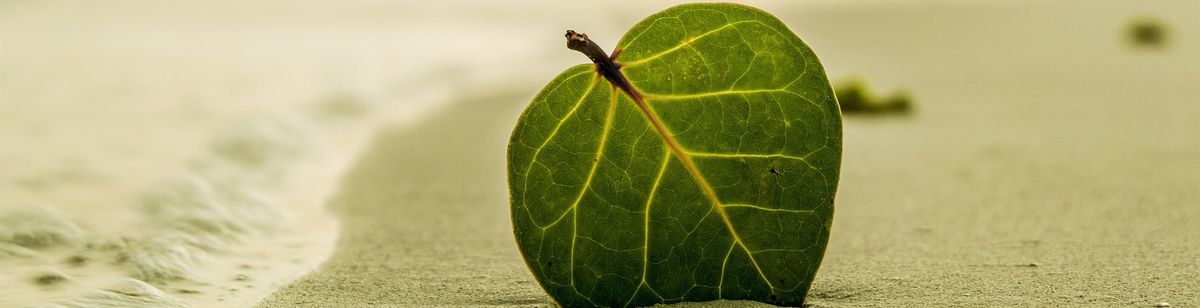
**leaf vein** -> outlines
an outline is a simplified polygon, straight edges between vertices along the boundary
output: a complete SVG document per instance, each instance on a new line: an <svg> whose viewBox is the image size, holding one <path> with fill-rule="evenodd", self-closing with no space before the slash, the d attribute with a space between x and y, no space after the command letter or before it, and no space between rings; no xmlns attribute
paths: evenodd
<svg viewBox="0 0 1200 308"><path fill-rule="evenodd" d="M609 106L597 151L589 173L580 192L571 206L572 218L572 231L569 261L570 283L575 292L578 293L577 285L575 281L575 253L578 235L578 206L582 200L585 194L590 188L591 183L602 158L612 126L616 105L616 93L611 93ZM585 299L591 300L584 295Z"/></svg>
<svg viewBox="0 0 1200 308"><path fill-rule="evenodd" d="M640 65L677 51L683 48L688 47L697 41L705 37L730 28L740 24L749 23L756 23L766 25L761 22L754 20L743 20L741 21L731 22L717 28L695 36L690 37L678 45L668 48L661 52L633 61L623 63L623 67L632 67Z"/></svg>
<svg viewBox="0 0 1200 308"><path fill-rule="evenodd" d="M522 201L527 213L530 219L535 225L544 230L557 223L557 220L548 225L544 226L539 225L529 212L527 203L529 182L528 177L534 164L540 164L538 158L542 151L557 135L561 128L576 112L598 83L599 79L594 74L588 87L580 97L571 110L559 120L554 128L541 145L537 147L532 158L523 175L525 179L523 183L522 194ZM579 75L573 75L569 78L573 78ZM563 212L565 214L569 209Z"/></svg>

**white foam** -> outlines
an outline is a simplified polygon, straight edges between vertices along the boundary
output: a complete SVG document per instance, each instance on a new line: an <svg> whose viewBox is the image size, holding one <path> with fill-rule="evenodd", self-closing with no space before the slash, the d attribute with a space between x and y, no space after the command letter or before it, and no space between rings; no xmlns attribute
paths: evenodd
<svg viewBox="0 0 1200 308"><path fill-rule="evenodd" d="M340 175L364 145L366 138L379 122L414 121L431 109L407 111L396 116L375 117L343 112L343 105L332 110L318 106L313 114L280 116L244 121L214 135L196 156L128 198L126 207L97 209L103 211L126 211L134 225L117 228L82 228L54 208L42 206L0 206L0 278L0 306L49 305L69 306L243 306L253 304L278 287L316 267L331 252L337 232L337 222L325 211L324 202L336 188ZM63 272L68 281L52 284L33 283L32 278L47 270ZM445 100L437 89L421 92L432 108ZM114 291L123 287L138 286L134 293ZM99 211L100 219L111 216ZM337 104L363 104L343 101Z"/></svg>
<svg viewBox="0 0 1200 308"><path fill-rule="evenodd" d="M208 307L251 305L277 288L317 267L332 251L339 225L325 209L325 202L336 189L341 176L381 122L393 127L417 122L441 106L465 84L505 81L515 66L560 66L553 61L527 61L531 52L558 41L558 34L542 35L542 26L509 24L489 27L431 16L432 10L492 10L466 1L417 12L405 4L396 4L395 16L363 16L355 5L327 4L329 8L236 1L208 4L138 1L108 4L58 3L50 1L11 6L0 11L0 37L23 43L5 47L0 74L0 145L0 218L22 222L0 224L0 307L48 304L139 302L145 299L111 291L135 281L153 287L160 304ZM69 279L46 286L32 281L47 272L60 272ZM479 48L481 41L452 38L478 37L493 48ZM494 66L508 58L510 65Z"/></svg>

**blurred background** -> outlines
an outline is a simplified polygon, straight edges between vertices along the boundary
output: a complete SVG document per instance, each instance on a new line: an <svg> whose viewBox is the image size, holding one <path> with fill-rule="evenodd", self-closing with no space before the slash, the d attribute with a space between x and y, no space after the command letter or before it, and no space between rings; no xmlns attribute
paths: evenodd
<svg viewBox="0 0 1200 308"><path fill-rule="evenodd" d="M168 306L213 306L353 304L532 305L547 304L517 255L509 227L503 153L511 127L534 94L559 72L587 59L563 46L562 32L573 28L609 49L636 22L675 3L628 1L553 2L405 1L64 1L4 0L0 10L0 305L127 303L140 300ZM779 17L818 54L842 101L845 119L843 172L831 242L809 301L828 306L1026 305L1067 304L1158 306L1200 304L1200 169L1200 3L1179 1L1065 1L1047 2L865 1L748 2Z"/></svg>

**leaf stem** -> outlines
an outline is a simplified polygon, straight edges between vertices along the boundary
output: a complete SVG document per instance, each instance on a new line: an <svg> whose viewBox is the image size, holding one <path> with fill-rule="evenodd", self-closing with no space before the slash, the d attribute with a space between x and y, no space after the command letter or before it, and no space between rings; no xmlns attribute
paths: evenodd
<svg viewBox="0 0 1200 308"><path fill-rule="evenodd" d="M587 56L595 65L598 73L603 76L615 87L619 88L631 96L640 99L642 95L638 91L634 90L630 83L620 71L621 65L615 61L616 57L620 54L619 50L615 51L611 57L600 47L583 33L578 33L572 30L568 30L565 36L567 39L567 48L581 52Z"/></svg>

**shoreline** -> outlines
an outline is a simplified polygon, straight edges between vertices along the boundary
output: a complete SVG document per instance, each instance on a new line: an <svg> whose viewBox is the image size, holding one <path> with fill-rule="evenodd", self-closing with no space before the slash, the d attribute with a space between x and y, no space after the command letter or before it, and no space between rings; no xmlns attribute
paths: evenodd
<svg viewBox="0 0 1200 308"><path fill-rule="evenodd" d="M634 22L671 4L595 2L590 4L549 2L529 6L448 1L418 5L373 1L291 3L284 1L155 2L142 0L97 4L51 0L0 4L0 41L23 42L4 47L0 75L0 141L14 149L0 154L0 306L51 303L101 304L82 300L157 300L160 306L478 305L543 306L549 303L517 252L512 236L503 154L518 113L553 75L585 60L562 46L562 30L574 28L609 49ZM1148 5L1111 1L988 3L819 2L750 2L780 17L818 53L832 81L857 76L882 93L903 90L913 98L913 115L846 118L842 177L828 249L808 299L814 307L973 305L1191 306L1200 295L1200 232L1195 183L1200 183L1200 112L1190 91L1200 80L1200 25L1188 13L1200 8L1196 3ZM1161 48L1130 48L1125 26L1144 17L1158 20L1166 31ZM289 125L316 146L294 151ZM681 304L685 306L743 306L743 301Z"/></svg>
<svg viewBox="0 0 1200 308"><path fill-rule="evenodd" d="M281 287L316 268L332 254L340 225L328 207L339 181L366 146L367 139L382 122L394 126L412 125L443 103L445 94L439 87L422 90L423 105L413 105L401 113L387 110L393 107L341 99L315 105L314 113L281 120L249 120L222 130L207 140L203 151L128 199L129 206L92 214L90 219L66 216L85 214L71 208L61 210L47 206L0 205L0 271L1 281L0 306L68 305L130 305L141 303L177 307L249 306L257 303ZM117 229L102 228L113 214L128 216L130 223ZM377 114L342 114L344 108L373 110ZM329 102L343 105L331 109Z"/></svg>
<svg viewBox="0 0 1200 308"><path fill-rule="evenodd" d="M513 306L543 305L547 303L516 251L508 222L507 195L503 173L503 152L509 130L507 119L519 113L530 93L464 98L414 127L379 130L369 148L345 177L332 209L343 223L338 249L320 268L278 291L258 305L264 307L343 305L490 305Z"/></svg>

